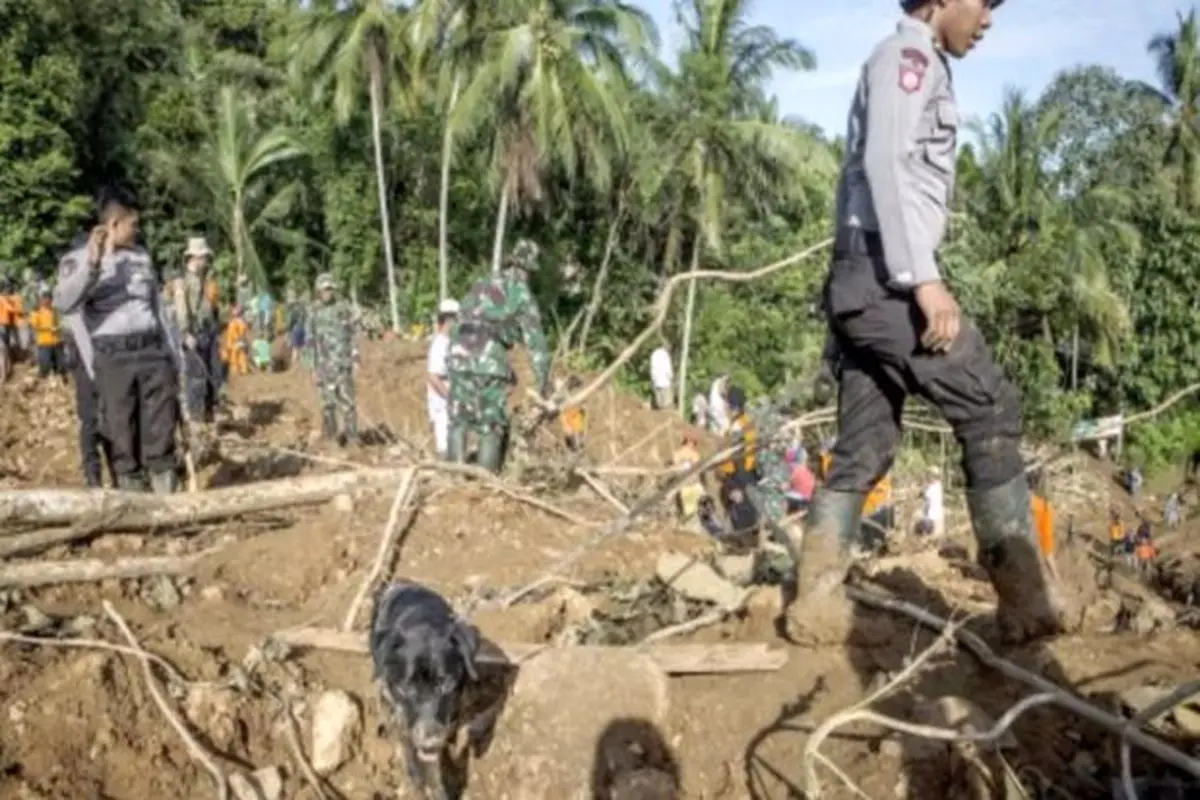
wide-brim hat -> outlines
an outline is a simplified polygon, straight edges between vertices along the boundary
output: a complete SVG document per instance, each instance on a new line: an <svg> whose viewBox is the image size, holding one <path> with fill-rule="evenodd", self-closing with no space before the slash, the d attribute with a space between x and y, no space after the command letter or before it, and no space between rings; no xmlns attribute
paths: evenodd
<svg viewBox="0 0 1200 800"><path fill-rule="evenodd" d="M211 257L213 253L204 237L190 237L185 252L186 257Z"/></svg>

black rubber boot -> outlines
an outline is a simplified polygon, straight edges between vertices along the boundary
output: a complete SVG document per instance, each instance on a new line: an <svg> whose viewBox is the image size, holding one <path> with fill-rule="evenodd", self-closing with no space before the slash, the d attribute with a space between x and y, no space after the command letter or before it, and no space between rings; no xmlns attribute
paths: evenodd
<svg viewBox="0 0 1200 800"><path fill-rule="evenodd" d="M1040 553L1033 525L1030 494L1023 474L996 488L968 491L967 503L978 547L978 560L987 572L999 598L997 621L1005 638L1016 643L1077 628L1083 610L1071 606L1064 590L1049 563Z"/></svg>
<svg viewBox="0 0 1200 800"><path fill-rule="evenodd" d="M344 412L344 424L345 444L348 446L357 446L360 442L360 438L358 430L356 409L352 408Z"/></svg>
<svg viewBox="0 0 1200 800"><path fill-rule="evenodd" d="M452 423L449 429L448 436L446 460L451 463L466 464L467 448L467 431L465 426L457 425Z"/></svg>
<svg viewBox="0 0 1200 800"><path fill-rule="evenodd" d="M796 563L795 578L796 599L787 611L787 627L790 638L800 643L829 644L845 642L850 636L854 618L854 607L841 591L851 562L852 547L858 534L866 494L830 491L822 488L816 492L807 514L802 533L795 529L788 547ZM794 537L799 534L799 543Z"/></svg>
<svg viewBox="0 0 1200 800"><path fill-rule="evenodd" d="M118 475L116 479L116 488L122 491L141 492L145 492L149 490L149 486L144 475L140 472L126 475Z"/></svg>
<svg viewBox="0 0 1200 800"><path fill-rule="evenodd" d="M322 438L328 440L335 440L337 437L337 422L335 409L323 409L322 414Z"/></svg>
<svg viewBox="0 0 1200 800"><path fill-rule="evenodd" d="M505 435L500 433L489 433L479 436L478 464L496 474L500 474L504 463Z"/></svg>

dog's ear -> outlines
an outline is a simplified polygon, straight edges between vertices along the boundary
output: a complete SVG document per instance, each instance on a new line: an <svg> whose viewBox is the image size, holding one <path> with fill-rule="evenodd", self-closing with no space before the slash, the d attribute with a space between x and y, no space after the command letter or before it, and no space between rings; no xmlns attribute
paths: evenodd
<svg viewBox="0 0 1200 800"><path fill-rule="evenodd" d="M473 681L480 680L476 666L475 659L479 649L480 637L478 629L464 620L458 620L453 635L453 639L458 652L462 655L469 678Z"/></svg>

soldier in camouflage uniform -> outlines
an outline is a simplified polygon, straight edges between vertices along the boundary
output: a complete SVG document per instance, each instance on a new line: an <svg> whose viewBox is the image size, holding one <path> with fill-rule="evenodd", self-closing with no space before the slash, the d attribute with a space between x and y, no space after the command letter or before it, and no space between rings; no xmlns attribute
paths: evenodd
<svg viewBox="0 0 1200 800"><path fill-rule="evenodd" d="M520 339L529 351L539 392L544 398L548 390L551 358L536 302L528 286L528 271L536 266L539 251L535 243L520 239L509 254L503 271L475 282L462 301L459 320L452 329L448 361L450 413L449 461L460 463L465 461L468 433L474 431L479 441L478 464L497 473L502 469L509 426L507 395L515 377L506 354Z"/></svg>
<svg viewBox="0 0 1200 800"><path fill-rule="evenodd" d="M341 429L346 444L356 444L358 440L355 388L355 370L359 357L351 307L336 296L336 284L331 274L325 273L317 277L316 286L318 300L307 316L307 329L305 337L312 355L314 375L318 386L322 411L322 431L325 438L332 439L337 438L339 416L342 424Z"/></svg>
<svg viewBox="0 0 1200 800"><path fill-rule="evenodd" d="M800 550L802 528L799 522L788 522L787 493L790 487L792 470L787 458L788 438L782 434L787 418L784 413L795 397L791 390L785 390L780 396L760 402L748 412L757 433L757 454L758 480L746 487L746 493L758 512L760 549L769 550L771 539L784 548L793 561Z"/></svg>

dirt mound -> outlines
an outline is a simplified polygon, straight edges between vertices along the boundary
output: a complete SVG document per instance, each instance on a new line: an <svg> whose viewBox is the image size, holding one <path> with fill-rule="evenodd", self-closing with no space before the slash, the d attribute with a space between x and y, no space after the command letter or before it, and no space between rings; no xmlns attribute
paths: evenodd
<svg viewBox="0 0 1200 800"><path fill-rule="evenodd" d="M0 591L0 628L59 641L74 636L122 642L101 608L106 599L127 619L143 645L187 677L184 683L155 668L173 707L227 772L282 767L285 797L313 798L293 750L285 710L291 708L306 752L315 699L329 688L350 692L364 708L364 724L349 761L327 779L346 798L391 797L404 778L392 741L383 733L368 658L330 651L284 652L267 644L272 633L293 627L337 627L373 561L393 501L391 490L346 496L316 507L257 514L188 530L102 536L47 552L53 558L168 556L214 550L189 575ZM138 661L124 654L0 641L0 797L208 797L212 782L150 698ZM786 648L790 659L776 672L671 678L670 707L656 725L688 798L776 797L799 791L805 728L857 701L881 675L894 674L929 637L897 617L894 643L870 650ZM434 474L421 477L418 508L384 574L427 582L464 609L528 583L618 514L612 503L583 485L547 473L534 485L498 487ZM220 426L220 456L203 466L204 484L218 486L403 460L432 449L425 413L423 346L379 343L366 346L358 384L363 425L380 444L335 451L314 442L318 413L312 381L302 370L234 379L232 418ZM709 559L716 545L662 516L590 552L561 577L581 592L550 585L510 608L482 610L472 616L491 640L534 644L558 641L628 641L675 619L692 618L698 609L654 584L655 565L664 550ZM1005 654L1092 695L1146 683L1171 684L1192 675L1198 653L1194 633L1153 636L1088 634ZM79 485L72 397L69 387L39 384L23 372L0 390L3 488ZM659 479L635 474L664 464L684 424L617 390L604 389L585 405L590 421L585 464L629 468L632 479L614 470L604 476L618 500L637 495ZM1040 709L1016 724L1016 739L1026 746L1015 757L1079 798L1112 773L1100 757L1083 778L1070 767L1079 752L1101 753L1104 736L1057 712ZM869 746L854 737L829 742L825 752L871 796L891 796L903 776L913 797L940 797L938 779L913 767L907 753L873 734ZM963 656L936 670L896 702L914 704L919 693L968 697L995 718L1024 691ZM985 612L995 598L976 570L926 553L901 565L949 604ZM775 632L778 590L759 589L742 612L687 637L690 643L781 643ZM476 764L477 785L501 788L508 765L495 753ZM539 459L568 458L552 425L532 445ZM560 675L558 691L588 692L582 675ZM626 627L631 637L596 631L596 625Z"/></svg>

